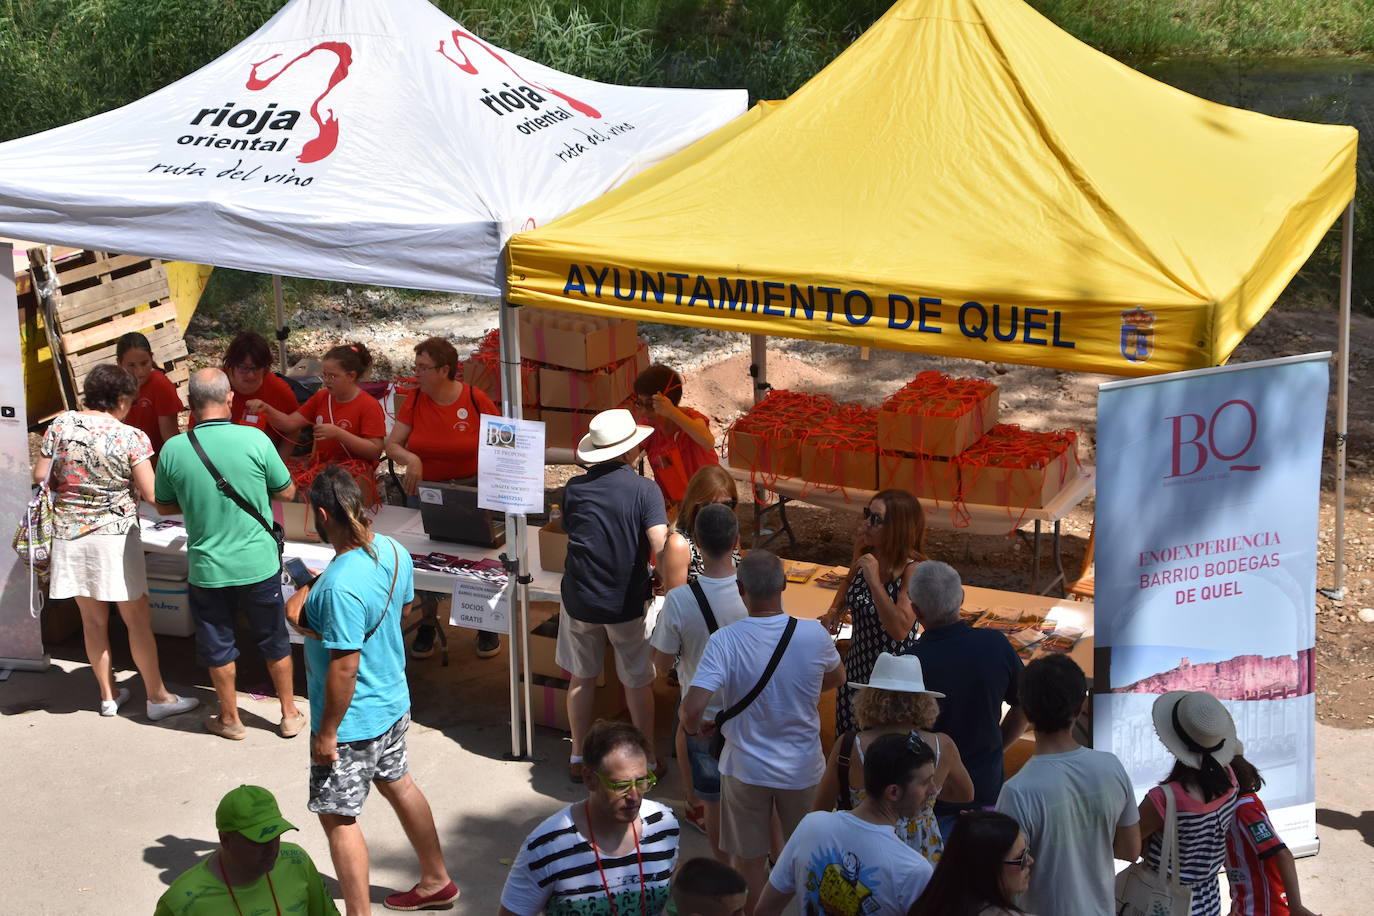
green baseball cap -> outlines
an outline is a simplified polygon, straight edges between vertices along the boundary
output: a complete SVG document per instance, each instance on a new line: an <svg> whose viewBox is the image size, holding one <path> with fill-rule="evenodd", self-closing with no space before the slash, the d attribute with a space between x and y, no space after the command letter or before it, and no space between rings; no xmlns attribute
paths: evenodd
<svg viewBox="0 0 1374 916"><path fill-rule="evenodd" d="M287 831L298 829L282 817L275 797L265 788L249 785L242 785L230 791L223 797L216 810L216 828L223 832L236 832L255 843L266 843Z"/></svg>

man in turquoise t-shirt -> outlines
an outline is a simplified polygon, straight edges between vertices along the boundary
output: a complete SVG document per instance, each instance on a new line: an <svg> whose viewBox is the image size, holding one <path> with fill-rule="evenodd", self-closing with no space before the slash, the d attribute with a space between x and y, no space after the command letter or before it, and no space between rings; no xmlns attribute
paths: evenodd
<svg viewBox="0 0 1374 916"><path fill-rule="evenodd" d="M220 849L179 876L157 902L154 916L220 916L227 913L289 913L304 916L338 916L338 911L309 855L300 846L280 841L285 831L298 829L282 818L275 797L265 788L243 784L227 793L216 809L216 824L220 840Z"/></svg>
<svg viewBox="0 0 1374 916"><path fill-rule="evenodd" d="M220 713L205 720L207 731L235 741L247 735L236 705L236 615L241 608L247 616L281 704L280 735L292 738L307 724L295 703L290 647L281 595L280 556L274 538L260 522L221 490L191 441L193 435L222 478L270 524L270 499L289 500L296 494L289 472L266 435L256 428L234 424L229 421L232 393L227 376L219 369L202 369L191 376L188 393L196 424L194 430L165 442L156 473L155 497L160 513L184 514L188 535L188 589L191 611L196 623L197 657L208 669L219 700Z"/></svg>
<svg viewBox="0 0 1374 916"><path fill-rule="evenodd" d="M408 772L407 743L410 703L400 618L414 599L413 566L408 551L391 538L371 532L359 486L345 470L333 465L322 468L311 483L310 500L317 531L336 551L329 565L312 583L303 583L287 604L287 617L306 635L305 652L311 715L311 760L308 809L318 815L327 836L348 913L370 912L367 846L357 819L373 785L395 810L420 862L420 881L410 890L385 897L387 908L409 910L448 908L460 893L448 875L429 803Z"/></svg>

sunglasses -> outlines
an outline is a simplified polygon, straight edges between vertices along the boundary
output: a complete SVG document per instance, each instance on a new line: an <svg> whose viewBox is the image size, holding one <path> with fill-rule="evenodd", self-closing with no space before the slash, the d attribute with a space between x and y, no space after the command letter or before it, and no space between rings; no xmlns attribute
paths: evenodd
<svg viewBox="0 0 1374 916"><path fill-rule="evenodd" d="M714 504L722 505L727 507L732 510L736 509L739 501L734 497L726 499L718 499L714 501Z"/></svg>
<svg viewBox="0 0 1374 916"><path fill-rule="evenodd" d="M882 514L874 512L867 506L863 508L863 517L867 522L869 526L873 527L882 526L885 522L885 518Z"/></svg>
<svg viewBox="0 0 1374 916"><path fill-rule="evenodd" d="M627 781L612 781L599 771L595 771L597 776L604 788L617 797L627 797L632 790L641 795L647 794L657 783L657 777L652 773L636 779Z"/></svg>
<svg viewBox="0 0 1374 916"><path fill-rule="evenodd" d="M1033 860L1028 844L1020 856L1014 859L1003 860L1003 864L1015 866L1021 868L1028 868Z"/></svg>

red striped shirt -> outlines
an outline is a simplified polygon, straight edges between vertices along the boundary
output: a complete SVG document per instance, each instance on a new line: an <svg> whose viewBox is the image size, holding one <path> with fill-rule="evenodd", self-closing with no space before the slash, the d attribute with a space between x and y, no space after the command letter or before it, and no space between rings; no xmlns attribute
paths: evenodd
<svg viewBox="0 0 1374 916"><path fill-rule="evenodd" d="M1234 821L1226 840L1226 867L1234 916L1287 916L1289 909L1274 854L1286 847L1274 830L1262 801L1255 794L1244 794L1238 800Z"/></svg>

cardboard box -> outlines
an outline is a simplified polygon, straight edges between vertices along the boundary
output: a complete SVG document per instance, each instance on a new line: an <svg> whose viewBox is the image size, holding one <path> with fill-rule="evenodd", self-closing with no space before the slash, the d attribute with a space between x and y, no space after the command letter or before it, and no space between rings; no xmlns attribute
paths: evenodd
<svg viewBox="0 0 1374 916"><path fill-rule="evenodd" d="M543 570L558 573L564 573L568 541L568 536L561 528L555 529L546 524L540 528L537 535L540 554L540 565Z"/></svg>
<svg viewBox="0 0 1374 916"><path fill-rule="evenodd" d="M195 624L190 611L187 578L187 562L184 556L165 554L146 554L148 598L152 631L157 634L182 637L194 636Z"/></svg>
<svg viewBox="0 0 1374 916"><path fill-rule="evenodd" d="M760 474L781 477L799 476L801 469L800 440L839 407L828 396L778 390L773 390L747 413L734 422L728 432L728 455L731 466Z"/></svg>
<svg viewBox="0 0 1374 916"><path fill-rule="evenodd" d="M501 406L503 388L498 354L479 350L461 363L462 380L487 394L494 404ZM522 361L521 374L521 401L525 406L537 406L540 402L540 371L538 366Z"/></svg>
<svg viewBox="0 0 1374 916"><path fill-rule="evenodd" d="M531 676L530 702L532 724L551 728L564 732L570 731L567 713L567 680L536 674ZM592 712L592 720L617 718L626 708L623 689L618 684L614 687L599 687L595 690Z"/></svg>
<svg viewBox="0 0 1374 916"><path fill-rule="evenodd" d="M952 502L957 499L959 488L959 467L951 458L917 455L898 452L884 451L878 455L878 489L897 489L904 490L919 498Z"/></svg>
<svg viewBox="0 0 1374 916"><path fill-rule="evenodd" d="M794 436L768 435L741 430L733 425L728 433L728 453L730 464L734 467L774 477L793 477L800 475L801 463L800 443Z"/></svg>
<svg viewBox="0 0 1374 916"><path fill-rule="evenodd" d="M578 443L587 432L590 421L600 411L578 411L548 407L540 407L540 417L545 424L545 448L559 447L575 449ZM629 407L629 401L613 406Z"/></svg>
<svg viewBox="0 0 1374 916"><path fill-rule="evenodd" d="M820 484L865 490L877 489L876 411L856 405L841 405L836 411L823 419L816 428L804 432L800 444L800 476L805 480Z"/></svg>
<svg viewBox="0 0 1374 916"><path fill-rule="evenodd" d="M999 394L996 386L983 380L955 378L933 371L921 373L903 388L886 399L878 415L878 444L882 450L947 457L963 452L996 424L999 406Z"/></svg>
<svg viewBox="0 0 1374 916"><path fill-rule="evenodd" d="M539 403L543 406L569 409L599 411L621 404L633 396L633 385L639 371L637 358L632 356L608 367L587 372L545 367L538 370Z"/></svg>
<svg viewBox="0 0 1374 916"><path fill-rule="evenodd" d="M1043 508L1072 480L1080 474L1076 431L1066 430L1044 433L1023 430L1003 423L994 428L976 445L958 457L961 501L968 504L1004 506L1014 509Z"/></svg>
<svg viewBox="0 0 1374 916"><path fill-rule="evenodd" d="M520 351L522 358L565 368L586 371L612 365L635 355L639 344L636 322L615 319L597 318L526 308L520 310Z"/></svg>
<svg viewBox="0 0 1374 916"><path fill-rule="evenodd" d="M306 502L283 502L272 499L271 504L273 520L283 526L287 540L302 543L319 543L321 539L315 527L313 514ZM368 492L364 489L365 498Z"/></svg>

